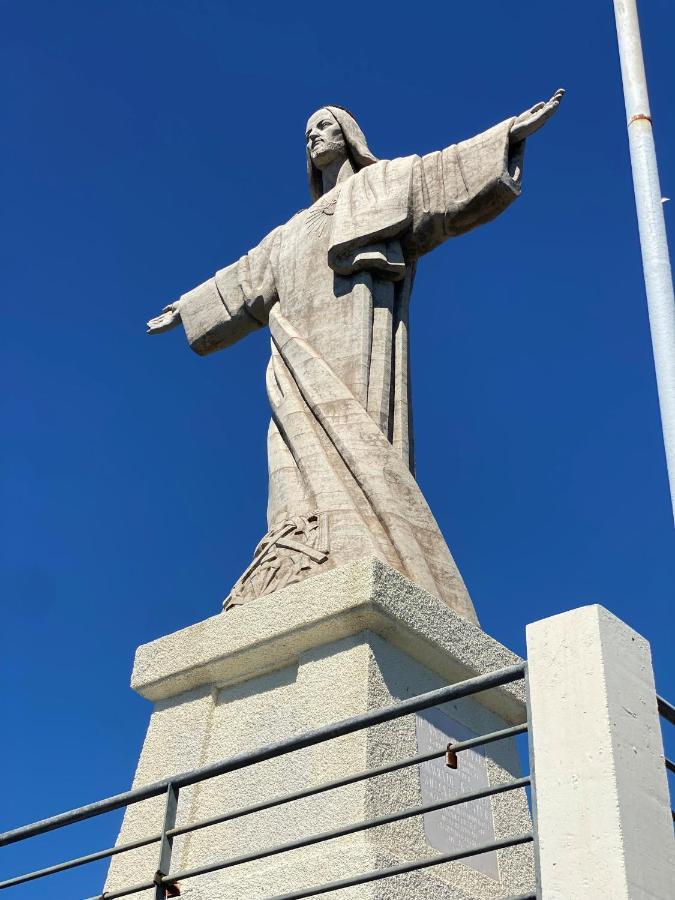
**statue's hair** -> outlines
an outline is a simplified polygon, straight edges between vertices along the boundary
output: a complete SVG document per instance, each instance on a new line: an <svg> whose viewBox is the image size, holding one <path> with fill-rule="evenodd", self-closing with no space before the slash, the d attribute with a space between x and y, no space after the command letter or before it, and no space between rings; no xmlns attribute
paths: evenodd
<svg viewBox="0 0 675 900"><path fill-rule="evenodd" d="M352 113L344 107L337 105L321 106L316 110L325 109L331 112L340 126L346 143L348 155L355 172L378 161L372 153L369 148L364 134ZM308 149L306 150L308 179L311 198L314 203L323 193L323 184L321 172L313 163Z"/></svg>

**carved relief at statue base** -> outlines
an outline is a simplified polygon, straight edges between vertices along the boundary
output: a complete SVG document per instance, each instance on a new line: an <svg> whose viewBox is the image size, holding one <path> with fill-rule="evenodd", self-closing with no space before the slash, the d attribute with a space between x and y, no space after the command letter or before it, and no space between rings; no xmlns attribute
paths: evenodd
<svg viewBox="0 0 675 900"><path fill-rule="evenodd" d="M223 605L225 611L303 580L310 572L328 559L329 549L327 516L323 514L313 514L306 517L300 516L287 520L266 534L256 548L252 562L235 584Z"/></svg>

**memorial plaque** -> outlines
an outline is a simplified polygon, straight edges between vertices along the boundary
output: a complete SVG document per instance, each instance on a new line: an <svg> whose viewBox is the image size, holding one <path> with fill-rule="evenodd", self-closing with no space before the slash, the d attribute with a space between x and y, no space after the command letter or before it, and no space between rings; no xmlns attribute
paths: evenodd
<svg viewBox="0 0 675 900"><path fill-rule="evenodd" d="M482 799L424 814L423 822L426 839L433 848L445 853L491 842L495 837L491 798ZM422 800L425 804L453 798L472 791L476 791L489 786L486 761L481 747L464 751L459 756L459 766L456 770L446 767L444 757L419 765ZM443 748L449 742L461 741L476 736L469 729L438 709L432 709L416 714L416 729L418 752L424 753ZM465 864L494 879L499 880L497 856L495 851L462 859Z"/></svg>

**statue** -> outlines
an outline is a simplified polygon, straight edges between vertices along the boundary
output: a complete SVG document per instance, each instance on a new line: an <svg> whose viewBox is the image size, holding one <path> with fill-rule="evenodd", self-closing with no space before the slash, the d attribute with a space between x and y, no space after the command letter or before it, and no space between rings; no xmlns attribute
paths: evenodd
<svg viewBox="0 0 675 900"><path fill-rule="evenodd" d="M520 193L524 142L556 112L564 92L560 89L553 97L471 139L421 157L377 160L354 117L344 107L324 106L308 119L305 136L311 205L268 234L256 248L168 306L147 324L149 334L162 333L182 322L191 348L201 356L222 349L267 324L271 333L271 356L266 377L272 415L268 435L269 480L268 531L225 602L226 610L323 571L369 555L376 556L447 603L458 615L477 622L469 595L440 530L415 480L408 352L408 312L417 259L444 241L496 218Z"/></svg>

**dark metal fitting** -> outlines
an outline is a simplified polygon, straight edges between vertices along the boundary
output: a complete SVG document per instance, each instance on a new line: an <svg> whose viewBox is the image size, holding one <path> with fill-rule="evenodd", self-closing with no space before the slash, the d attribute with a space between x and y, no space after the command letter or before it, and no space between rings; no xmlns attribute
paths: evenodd
<svg viewBox="0 0 675 900"><path fill-rule="evenodd" d="M155 885L163 888L165 893L165 898L181 897L179 883L172 883L164 884L162 880L165 876L160 870L157 870L153 878L153 882Z"/></svg>
<svg viewBox="0 0 675 900"><path fill-rule="evenodd" d="M458 760L457 753L453 749L453 744L452 742L447 745L445 757L445 763L446 767L453 769L458 769Z"/></svg>

